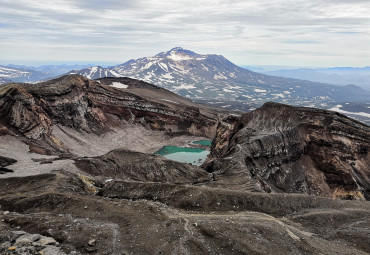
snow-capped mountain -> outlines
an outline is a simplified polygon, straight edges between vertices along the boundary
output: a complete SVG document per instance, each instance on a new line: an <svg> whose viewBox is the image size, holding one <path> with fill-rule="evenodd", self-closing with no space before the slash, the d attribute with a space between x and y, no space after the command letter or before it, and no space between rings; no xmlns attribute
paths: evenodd
<svg viewBox="0 0 370 255"><path fill-rule="evenodd" d="M113 70L99 66L93 66L95 67L90 67L79 70L74 70L67 73L70 74L79 74L89 79L97 79L107 77L120 77L120 75Z"/></svg>
<svg viewBox="0 0 370 255"><path fill-rule="evenodd" d="M31 82L38 81L44 79L48 78L47 77L44 73L29 69L22 68L13 66L12 67L6 66L0 66L0 78L2 78L6 80L10 80L16 82Z"/></svg>
<svg viewBox="0 0 370 255"><path fill-rule="evenodd" d="M369 93L356 86L338 86L301 80L271 76L250 71L235 65L222 56L218 55L203 55L178 47L165 52L161 52L153 57L146 57L128 61L120 65L108 68L94 67L77 72L88 78L99 78L109 76L117 77L124 76L143 80L165 88L184 96L197 100L232 102L246 102L257 105L267 101L281 102L296 105L317 106L334 101L368 101Z"/></svg>
<svg viewBox="0 0 370 255"><path fill-rule="evenodd" d="M90 66L92 65L68 65L64 64L60 65L45 65L37 67L31 66L27 66L13 65L12 64L5 66L0 66L0 84L1 84L13 81L16 82L33 82L45 80L49 78L53 78L60 75L64 74L72 70L79 70Z"/></svg>
<svg viewBox="0 0 370 255"><path fill-rule="evenodd" d="M0 77L0 84L2 84L12 82L11 80L4 78Z"/></svg>

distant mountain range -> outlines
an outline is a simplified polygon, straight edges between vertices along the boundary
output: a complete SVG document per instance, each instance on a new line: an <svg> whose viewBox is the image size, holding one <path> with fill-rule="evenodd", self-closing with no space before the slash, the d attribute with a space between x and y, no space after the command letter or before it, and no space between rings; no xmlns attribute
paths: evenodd
<svg viewBox="0 0 370 255"><path fill-rule="evenodd" d="M338 85L345 85L354 84L366 89L370 91L370 67L341 67L327 68L303 67L294 67L254 66L242 66L245 68L253 71L276 76L306 80L318 82L327 83Z"/></svg>
<svg viewBox="0 0 370 255"><path fill-rule="evenodd" d="M58 76L66 73L74 69L82 69L92 65L45 65L37 67L30 66L10 65L4 66L0 64L0 84L11 82L11 81L16 82L35 82L44 80Z"/></svg>
<svg viewBox="0 0 370 255"><path fill-rule="evenodd" d="M79 74L89 79L96 79L108 77L122 77L117 73L108 68L104 68L100 66L95 66L93 67L89 67L79 70L73 70L67 73L70 74Z"/></svg>
<svg viewBox="0 0 370 255"><path fill-rule="evenodd" d="M69 72L80 74L88 78L116 77L125 76L144 80L155 84L192 99L200 101L209 101L245 102L252 103L257 105L267 101L272 101L298 105L308 105L340 101L366 101L370 97L370 93L357 86L338 86L302 80L277 77L254 72L240 67L232 63L222 56L218 55L203 55L178 47L165 52L161 52L153 57L146 57L128 61L122 64L108 68L96 67L91 67L77 71Z"/></svg>
<svg viewBox="0 0 370 255"><path fill-rule="evenodd" d="M22 67L2 66L0 66L0 76L1 80L0 81L1 83L5 83L10 81L19 82L32 82L42 80L47 78L47 75L41 72L34 70Z"/></svg>
<svg viewBox="0 0 370 255"><path fill-rule="evenodd" d="M0 82L5 82L9 80L21 82L31 82L61 75L65 73L72 74L79 74L90 79L96 79L106 77L129 77L143 80L152 83L199 102L205 102L222 107L243 110L247 111L261 105L265 102L271 101L294 105L328 108L333 107L338 103L351 102L369 102L370 92L356 85L339 86L305 80L280 77L259 73L237 66L222 56L212 54L208 55L198 54L192 51L177 47L168 51L162 52L154 56L130 60L122 64L106 68L99 66L79 66L57 65L43 66L33 69L22 66L0 66L0 77L6 79ZM342 68L330 70L334 72L355 72ZM368 110L367 105L364 109Z"/></svg>

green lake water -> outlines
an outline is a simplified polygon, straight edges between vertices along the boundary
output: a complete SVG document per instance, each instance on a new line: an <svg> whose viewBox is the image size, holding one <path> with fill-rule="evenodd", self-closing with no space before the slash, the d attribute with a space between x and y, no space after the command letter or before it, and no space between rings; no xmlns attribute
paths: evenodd
<svg viewBox="0 0 370 255"><path fill-rule="evenodd" d="M189 163L199 166L203 163L207 156L210 152L209 151L197 148L191 148L172 146L164 146L159 150L155 153L163 156L169 159L180 162Z"/></svg>
<svg viewBox="0 0 370 255"><path fill-rule="evenodd" d="M211 146L212 141L210 140L202 140L198 141L193 141L194 144L198 144L206 146Z"/></svg>

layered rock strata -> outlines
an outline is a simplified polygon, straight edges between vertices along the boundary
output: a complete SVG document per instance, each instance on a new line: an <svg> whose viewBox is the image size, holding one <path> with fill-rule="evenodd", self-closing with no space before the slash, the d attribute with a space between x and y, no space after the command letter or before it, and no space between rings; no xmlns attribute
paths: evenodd
<svg viewBox="0 0 370 255"><path fill-rule="evenodd" d="M154 100L140 96L128 90L116 88L97 81L90 80L78 75L70 75L43 83L33 84L11 84L3 85L0 89L0 131L5 134L11 132L22 137L25 142L29 144L31 151L43 154L48 154L58 152L68 152L68 145L63 144L52 132L54 125L60 125L82 131L100 134L113 128L121 127L126 124L138 124L156 130L210 137L214 135L217 119L216 115L203 114L198 107L188 104L169 104L164 101ZM131 80L131 87L143 87L142 82ZM151 85L150 89L155 89L155 85Z"/></svg>
<svg viewBox="0 0 370 255"><path fill-rule="evenodd" d="M268 192L303 193L334 198L355 199L370 199L370 127L337 113L318 109L291 106L274 103L266 103L260 108L252 112L244 114L241 118L229 117L219 124L216 137L213 142L211 152L212 158L206 165L208 171L215 174L217 181L211 185L239 189L256 190Z"/></svg>

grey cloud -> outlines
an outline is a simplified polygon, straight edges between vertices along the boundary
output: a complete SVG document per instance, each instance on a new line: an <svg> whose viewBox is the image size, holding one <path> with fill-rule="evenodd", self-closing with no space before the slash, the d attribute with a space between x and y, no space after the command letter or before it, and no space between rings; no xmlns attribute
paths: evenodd
<svg viewBox="0 0 370 255"><path fill-rule="evenodd" d="M333 63L333 50L339 55L348 47L353 39L357 38L356 46L359 51L366 51L370 41L370 17L365 13L370 13L370 7L366 1L316 0L308 1L296 0L212 1L200 0L196 1L110 0L77 1L71 0L41 1L22 0L16 1L0 0L0 33L8 35L0 40L1 51L6 48L4 59L20 59L18 47L22 47L23 57L29 60L37 55L46 61L51 58L50 54L54 49L56 53L54 57L64 61L95 57L95 59L85 59L95 61L123 62L130 58L142 57L144 53L153 54L171 47L180 46L204 53L209 50L214 51L210 53L224 54L236 63L251 64L248 55L261 56L260 61L272 62L281 61L281 65L295 53L303 63L296 63L304 66L305 56L312 62L312 51L328 57L328 63ZM366 54L359 55L355 64L361 63L366 64ZM299 51L300 44L310 47L311 53ZM291 48L291 53L281 49ZM24 55L28 48L32 53ZM336 44L330 46L328 42ZM95 52L93 57L90 52ZM322 65L322 59L318 62Z"/></svg>

